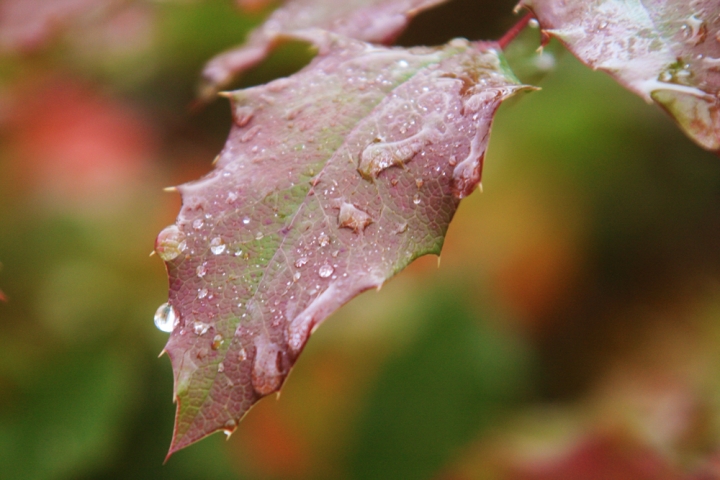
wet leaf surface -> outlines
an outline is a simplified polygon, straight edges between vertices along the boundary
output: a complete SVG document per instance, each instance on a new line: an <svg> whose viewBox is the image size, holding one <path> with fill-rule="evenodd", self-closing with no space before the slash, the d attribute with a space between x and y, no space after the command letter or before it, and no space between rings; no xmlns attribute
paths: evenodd
<svg viewBox="0 0 720 480"><path fill-rule="evenodd" d="M170 454L218 430L233 431L241 418L258 399L279 390L313 329L332 312L365 289L377 288L419 255L439 254L447 228L460 200L478 186L493 114L503 100L523 88L506 68L495 44L455 40L440 48L385 48L315 30L303 33L302 38L317 44L321 52L310 65L294 76L230 94L235 124L212 172L201 180L178 187L184 202L176 223L159 234L155 250L166 261L170 280L169 303L158 310L157 322L173 332L166 347L174 368L177 418Z"/></svg>
<svg viewBox="0 0 720 480"><path fill-rule="evenodd" d="M595 69L606 71L626 87L649 102L653 101L670 113L687 135L703 148L716 151L720 150L720 4L715 0L681 1L677 0L649 1L596 0L585 2L570 2L554 0L525 0L521 4L535 12L544 31L558 38L583 62Z"/></svg>

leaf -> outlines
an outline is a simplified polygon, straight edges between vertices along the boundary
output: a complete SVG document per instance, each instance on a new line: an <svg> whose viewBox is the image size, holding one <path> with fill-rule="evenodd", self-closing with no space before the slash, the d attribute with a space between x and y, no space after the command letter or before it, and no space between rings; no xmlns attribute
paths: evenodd
<svg viewBox="0 0 720 480"><path fill-rule="evenodd" d="M654 101L670 113L689 137L705 149L720 151L720 4L715 0L642 0L600 0L586 1L524 0L521 4L535 13L544 31L558 38L582 61L594 69L606 71L623 85L649 102Z"/></svg>
<svg viewBox="0 0 720 480"><path fill-rule="evenodd" d="M364 290L376 288L419 256L440 252L445 232L460 200L478 186L493 113L503 100L526 87L518 84L492 43L472 43L458 38L442 48L385 48L313 29L296 37L317 43L321 52L310 65L291 77L230 94L235 122L214 171L199 181L179 186L184 202L176 223L160 232L155 249L166 262L170 281L169 303L159 310L157 321L172 332L166 348L174 369L177 410L175 430L170 454L218 430L232 432L240 419L259 398L278 391L313 329L333 311Z"/></svg>
<svg viewBox="0 0 720 480"><path fill-rule="evenodd" d="M310 28L320 28L350 37L374 43L389 44L404 30L411 18L422 11L445 2L448 0L347 0L340 2L329 0L287 0L284 5L273 12L263 25L249 34L247 41L243 44L218 55L208 62L203 71L202 98L209 98L226 85L236 76L261 62L279 41L283 35L298 30Z"/></svg>

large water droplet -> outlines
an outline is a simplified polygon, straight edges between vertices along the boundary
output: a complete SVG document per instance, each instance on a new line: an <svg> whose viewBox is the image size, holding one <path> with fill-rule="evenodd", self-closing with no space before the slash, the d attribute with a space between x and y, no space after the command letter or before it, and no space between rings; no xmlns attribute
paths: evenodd
<svg viewBox="0 0 720 480"><path fill-rule="evenodd" d="M158 236L156 241L155 250L164 261L169 261L178 257L186 248L185 234L175 225L171 225L162 230Z"/></svg>
<svg viewBox="0 0 720 480"><path fill-rule="evenodd" d="M321 278L327 278L331 276L334 271L334 267L329 264L325 264L320 267L318 274Z"/></svg>
<svg viewBox="0 0 720 480"><path fill-rule="evenodd" d="M216 255L222 254L226 249L226 245L220 237L216 237L211 240L210 245L210 249L213 254Z"/></svg>
<svg viewBox="0 0 720 480"><path fill-rule="evenodd" d="M168 333L172 332L178 321L178 317L174 308L167 303L164 303L159 307L154 316L154 322L157 328L162 331Z"/></svg>
<svg viewBox="0 0 720 480"><path fill-rule="evenodd" d="M338 216L338 221L339 227L351 229L355 233L362 231L373 222L373 221L369 214L359 209L350 203L344 202L342 203Z"/></svg>

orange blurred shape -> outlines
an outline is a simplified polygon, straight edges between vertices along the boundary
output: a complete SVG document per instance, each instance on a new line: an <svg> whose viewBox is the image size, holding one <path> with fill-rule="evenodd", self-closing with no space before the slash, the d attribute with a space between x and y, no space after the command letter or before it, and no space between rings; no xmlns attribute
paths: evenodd
<svg viewBox="0 0 720 480"><path fill-rule="evenodd" d="M242 10L247 13L257 13L263 10L270 5L277 2L273 0L236 0L238 7Z"/></svg>
<svg viewBox="0 0 720 480"><path fill-rule="evenodd" d="M258 404L243 420L237 432L241 435L237 446L242 452L247 467L259 478L302 478L307 476L310 468L309 449L301 437L278 412L278 408L274 408L269 398Z"/></svg>
<svg viewBox="0 0 720 480"><path fill-rule="evenodd" d="M53 200L68 200L72 202L84 202L109 199L130 189L140 181L147 166L155 151L155 140L151 128L138 113L122 102L105 97L89 87L73 80L55 78L38 82L19 92L9 118L10 130L10 142L16 153L14 168L22 185L31 187L36 195Z"/></svg>

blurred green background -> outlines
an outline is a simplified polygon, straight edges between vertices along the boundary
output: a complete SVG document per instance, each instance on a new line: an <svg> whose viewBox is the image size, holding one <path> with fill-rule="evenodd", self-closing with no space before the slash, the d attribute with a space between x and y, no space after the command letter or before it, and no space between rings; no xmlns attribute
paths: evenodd
<svg viewBox="0 0 720 480"><path fill-rule="evenodd" d="M161 189L206 174L230 127L229 108L224 100L191 110L200 68L212 55L239 42L270 10L262 1L200 0L0 0L0 289L8 299L0 304L0 479L558 479L707 479L720 477L720 159L696 147L657 109L628 93L603 74L590 71L556 45L535 56L539 32L528 29L507 52L521 79L539 84L543 90L506 103L499 111L485 165L483 189L464 201L449 232L439 268L437 257L422 258L378 292L366 293L339 311L314 335L279 398L267 398L249 413L229 442L218 434L176 454L163 466L173 427L172 378L169 360L156 358L168 337L153 326L154 310L167 299L167 282L161 260L148 257L158 231L175 220L180 198ZM513 1L459 0L419 16L399 41L402 45L437 44L456 36L496 39L514 22ZM291 44L239 81L245 87L293 72L309 60L306 47Z"/></svg>

